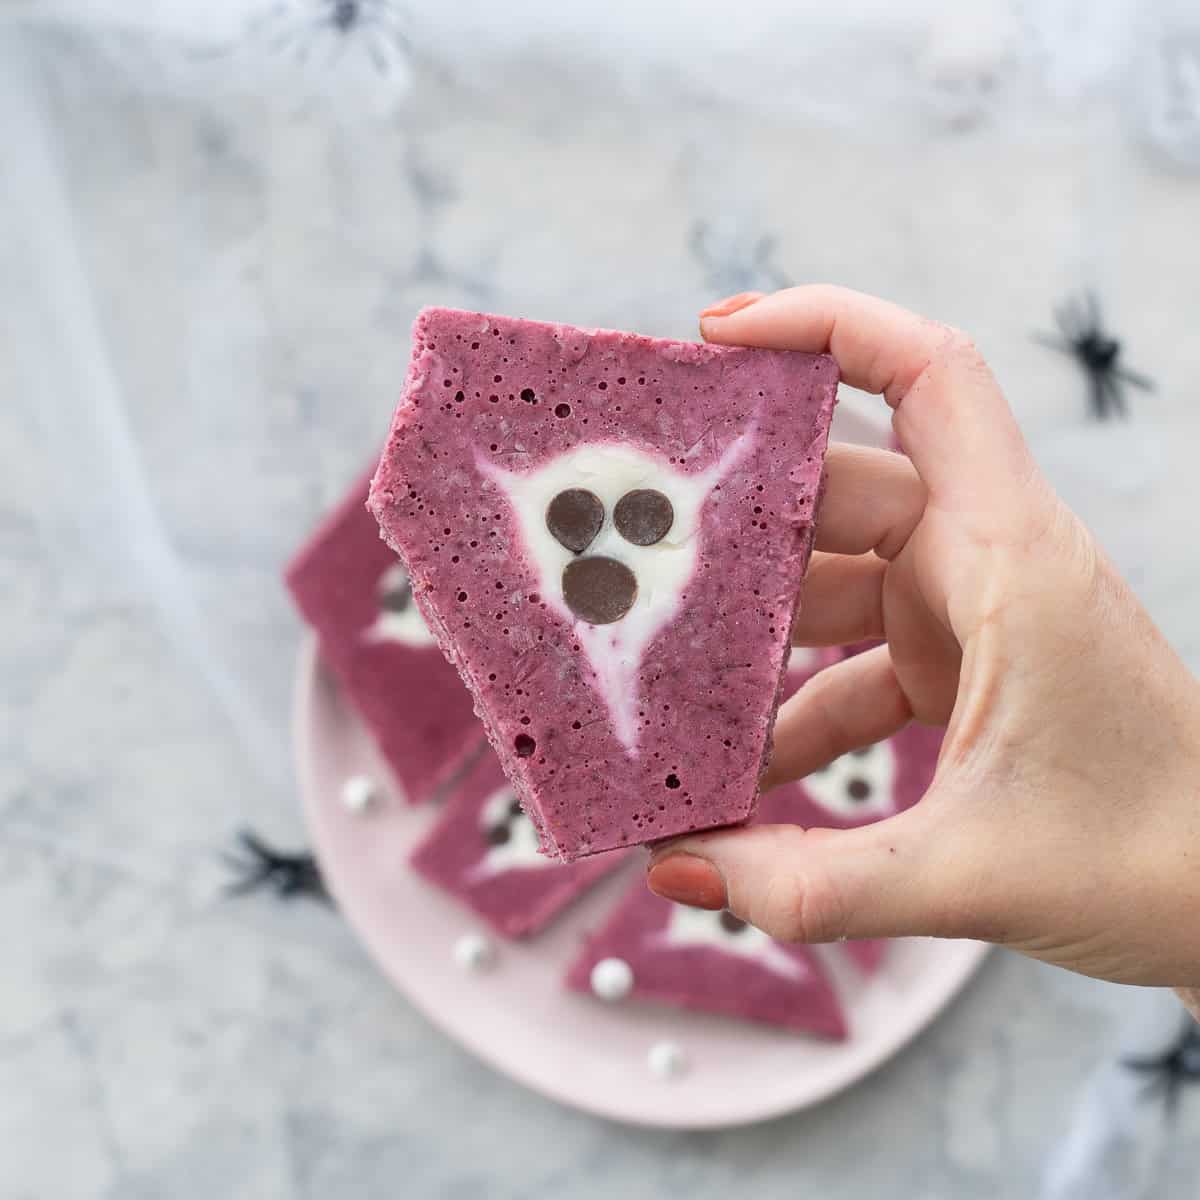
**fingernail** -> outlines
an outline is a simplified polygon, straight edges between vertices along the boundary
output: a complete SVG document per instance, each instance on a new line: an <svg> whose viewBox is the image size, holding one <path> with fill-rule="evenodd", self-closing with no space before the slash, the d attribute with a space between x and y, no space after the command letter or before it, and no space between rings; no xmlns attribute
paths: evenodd
<svg viewBox="0 0 1200 1200"><path fill-rule="evenodd" d="M722 910L727 904L726 887L720 872L711 862L690 854L677 853L653 863L648 870L647 884L651 891L662 898L694 907L712 910Z"/></svg>
<svg viewBox="0 0 1200 1200"><path fill-rule="evenodd" d="M721 300L703 310L700 315L701 319L727 316L753 304L762 297L762 293L754 292L741 292Z"/></svg>

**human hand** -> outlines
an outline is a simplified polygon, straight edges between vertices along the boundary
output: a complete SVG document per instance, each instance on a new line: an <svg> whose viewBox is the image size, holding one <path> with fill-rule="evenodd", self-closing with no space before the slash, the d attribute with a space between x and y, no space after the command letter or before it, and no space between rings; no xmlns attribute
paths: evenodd
<svg viewBox="0 0 1200 1200"><path fill-rule="evenodd" d="M884 738L911 720L948 726L935 778L920 804L881 823L845 831L766 825L686 836L656 847L649 866L650 888L672 900L730 910L780 939L813 942L880 936L927 935L985 939L1086 974L1125 982L1197 987L1200 979L1200 688L1080 522L1061 502L1037 468L991 371L965 335L881 301L837 287L811 286L726 302L701 318L708 342L831 352L848 384L885 397L904 455L842 445L829 448L823 505L793 641L810 647L883 637L887 644L828 667L781 708L765 787L803 776L850 750Z"/></svg>

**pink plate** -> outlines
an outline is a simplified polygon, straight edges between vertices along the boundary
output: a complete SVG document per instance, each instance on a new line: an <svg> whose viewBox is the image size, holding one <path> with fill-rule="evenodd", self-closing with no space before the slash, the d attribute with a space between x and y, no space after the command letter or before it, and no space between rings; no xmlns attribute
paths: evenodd
<svg viewBox="0 0 1200 1200"><path fill-rule="evenodd" d="M852 1035L837 1045L727 1019L621 1002L613 1005L566 992L561 981L585 931L597 923L644 863L640 854L529 943L497 943L493 966L472 975L455 963L453 946L465 933L487 934L479 920L406 867L407 854L434 817L434 809L403 804L366 732L319 663L313 639L300 654L293 721L306 817L325 879L345 917L386 975L435 1025L495 1068L547 1096L597 1115L641 1125L700 1129L749 1123L818 1102L855 1082L901 1048L939 1013L979 965L987 949L982 943L911 939L894 942L877 974L864 983L837 948L822 948L845 1006ZM650 1047L669 1040L681 1047L687 1068L675 1078L657 1078L647 1066ZM383 789L375 803L357 813L342 803L342 785L353 775L367 775ZM841 437L877 442L882 434L861 419L841 420Z"/></svg>

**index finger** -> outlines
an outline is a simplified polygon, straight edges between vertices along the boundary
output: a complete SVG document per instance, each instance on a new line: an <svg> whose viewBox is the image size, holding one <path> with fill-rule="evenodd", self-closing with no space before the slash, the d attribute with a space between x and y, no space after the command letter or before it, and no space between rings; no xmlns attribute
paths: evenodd
<svg viewBox="0 0 1200 1200"><path fill-rule="evenodd" d="M707 341L724 344L829 353L836 359L846 384L883 396L893 411L893 425L903 448L933 495L988 508L1034 472L1032 461L1006 401L987 366L969 338L953 328L928 319L886 301L833 285L806 285L774 293L726 315L712 315L701 318L701 333Z"/></svg>

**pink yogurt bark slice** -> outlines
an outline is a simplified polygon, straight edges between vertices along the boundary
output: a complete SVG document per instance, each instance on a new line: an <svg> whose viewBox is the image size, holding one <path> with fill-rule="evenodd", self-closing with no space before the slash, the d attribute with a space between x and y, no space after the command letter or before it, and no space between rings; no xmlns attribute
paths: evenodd
<svg viewBox="0 0 1200 1200"><path fill-rule="evenodd" d="M801 781L776 787L761 797L755 823L798 824L805 827L850 828L872 823L900 812L918 802L932 780L943 736L943 730L913 724L875 746L849 753ZM822 651L796 665L795 655L788 670L786 692L788 698L822 668L872 647L873 643L862 643L832 651ZM875 973L886 955L887 941L879 938L845 942L844 949L866 976Z"/></svg>
<svg viewBox="0 0 1200 1200"><path fill-rule="evenodd" d="M633 979L628 994L636 998L748 1019L840 1041L848 1034L842 1007L817 955L805 945L779 943L726 911L714 912L674 904L652 894L639 878L603 928L592 936L567 973L567 987L580 992L592 992L596 965L612 958L626 964Z"/></svg>
<svg viewBox="0 0 1200 1200"><path fill-rule="evenodd" d="M850 752L800 781L774 788L760 799L758 821L768 823L794 823L805 827L848 828L869 824L901 812L918 802L932 780L944 731L913 724L888 739L870 747Z"/></svg>
<svg viewBox="0 0 1200 1200"><path fill-rule="evenodd" d="M809 556L838 369L829 356L714 347L432 308L417 317L409 376L369 500L385 536L408 565L419 606L471 690L499 758L548 853L566 861L610 849L749 818L769 742L799 589Z"/></svg>
<svg viewBox="0 0 1200 1200"><path fill-rule="evenodd" d="M533 935L550 923L566 906L626 860L626 854L617 852L570 864L558 863L539 852L536 829L522 810L495 756L487 751L451 800L433 828L412 854L411 863L421 875L474 910L501 936L515 938Z"/></svg>
<svg viewBox="0 0 1200 1200"><path fill-rule="evenodd" d="M451 666L447 663L413 603L407 571L379 536L377 524L365 507L368 480L363 477L331 514L288 566L285 578L297 607L318 635L321 655L373 735L407 800L422 803L449 780L483 744L483 732L473 712L472 698Z"/></svg>

